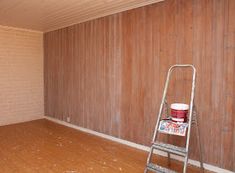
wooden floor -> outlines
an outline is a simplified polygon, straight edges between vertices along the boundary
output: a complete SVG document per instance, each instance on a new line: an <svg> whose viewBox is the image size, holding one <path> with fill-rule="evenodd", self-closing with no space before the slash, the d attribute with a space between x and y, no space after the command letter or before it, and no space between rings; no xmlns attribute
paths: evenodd
<svg viewBox="0 0 235 173"><path fill-rule="evenodd" d="M114 173L118 172L133 173L142 173L144 169L146 161L147 153L139 150L91 135L45 120L38 120L30 122L0 127L0 173L32 173L36 172L45 173L85 173L89 172L100 173ZM175 161L171 161L172 169L179 171L182 167L182 165ZM195 167L189 166L188 172L193 173L200 172ZM166 165L166 159L162 158L156 158L164 165Z"/></svg>

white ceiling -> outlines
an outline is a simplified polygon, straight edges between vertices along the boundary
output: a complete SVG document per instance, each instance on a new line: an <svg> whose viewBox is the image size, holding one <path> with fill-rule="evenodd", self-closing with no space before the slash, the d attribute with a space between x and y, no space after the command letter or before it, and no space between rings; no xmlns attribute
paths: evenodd
<svg viewBox="0 0 235 173"><path fill-rule="evenodd" d="M45 32L65 27L74 24L83 22L92 19L135 8L162 1L164 0L0 0L0 25L22 28L36 30Z"/></svg>

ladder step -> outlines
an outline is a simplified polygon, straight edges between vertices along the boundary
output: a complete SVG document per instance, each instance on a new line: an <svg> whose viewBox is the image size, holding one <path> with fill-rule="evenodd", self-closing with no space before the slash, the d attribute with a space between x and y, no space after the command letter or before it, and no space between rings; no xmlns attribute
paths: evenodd
<svg viewBox="0 0 235 173"><path fill-rule="evenodd" d="M187 153L186 150L186 148L180 147L173 145L159 142L155 142L152 146L153 148L168 152L182 156L184 156L185 157Z"/></svg>
<svg viewBox="0 0 235 173"><path fill-rule="evenodd" d="M174 171L164 167L151 163L149 163L146 168L151 171L158 173L178 173Z"/></svg>

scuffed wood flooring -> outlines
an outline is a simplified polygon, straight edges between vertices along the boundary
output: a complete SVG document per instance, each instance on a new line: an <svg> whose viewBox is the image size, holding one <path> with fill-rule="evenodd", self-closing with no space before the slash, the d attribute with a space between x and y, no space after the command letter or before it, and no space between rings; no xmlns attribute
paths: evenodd
<svg viewBox="0 0 235 173"><path fill-rule="evenodd" d="M142 173L144 169L146 161L147 153L136 149L88 134L42 119L24 123L4 126L0 127L0 172L3 173L91 173L121 173L119 172L128 173ZM179 171L182 167L181 163L172 160L171 165L172 169ZM199 172L199 169L189 166L188 172L193 173ZM159 157L159 161L164 165L167 163L166 159Z"/></svg>

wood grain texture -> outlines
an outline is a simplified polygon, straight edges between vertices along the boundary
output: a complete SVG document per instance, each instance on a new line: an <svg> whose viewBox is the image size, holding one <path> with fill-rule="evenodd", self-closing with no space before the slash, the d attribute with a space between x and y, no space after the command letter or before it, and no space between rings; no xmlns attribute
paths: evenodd
<svg viewBox="0 0 235 173"><path fill-rule="evenodd" d="M45 96L46 115L66 121L67 116L71 117L71 123L94 130L145 145L149 145L155 124L167 71L170 65L177 63L191 63L195 65L198 71L197 82L196 101L205 162L234 171L235 149L235 130L234 125L235 93L234 79L235 65L235 24L234 19L235 1L231 0L207 0L167 0L163 2L147 6L90 21L44 34L45 52ZM190 77L189 72L178 71L174 77L168 92L169 102L187 102L189 93L187 90L190 86ZM195 129L192 130L190 157L198 160L197 142L195 136ZM182 139L175 137L169 139L173 143L183 145Z"/></svg>
<svg viewBox="0 0 235 173"><path fill-rule="evenodd" d="M76 130L42 119L25 123L3 126L0 127L0 137L5 139L0 141L0 151L1 157L0 162L0 166L1 173L17 172L18 173L36 173L40 172L53 173L77 173L81 172L90 173L94 172L97 173L142 173L145 167L147 152L142 151L114 142L98 137ZM182 163L172 160L170 168L178 171L182 170ZM166 159L159 157L154 157L154 160L158 158L159 164L166 166ZM192 173L197 173L199 169L189 165L188 171Z"/></svg>

